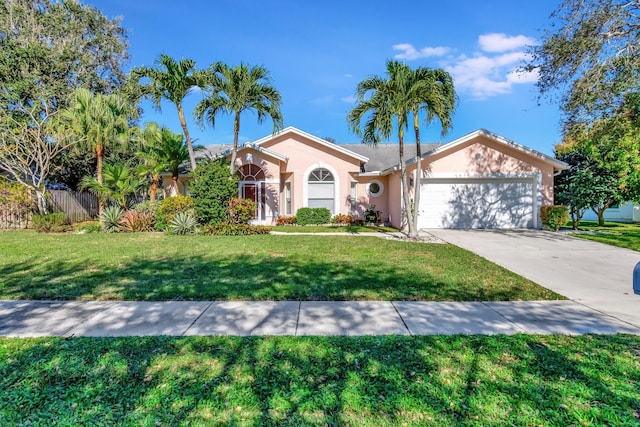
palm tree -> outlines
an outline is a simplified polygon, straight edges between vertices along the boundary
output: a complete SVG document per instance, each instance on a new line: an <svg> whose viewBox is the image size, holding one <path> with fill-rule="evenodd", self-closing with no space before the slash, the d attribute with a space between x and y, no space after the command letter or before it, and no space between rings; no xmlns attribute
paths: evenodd
<svg viewBox="0 0 640 427"><path fill-rule="evenodd" d="M104 183L98 182L97 178L89 177L85 177L82 181L80 187L89 191L97 195L102 204L108 201L116 202L122 209L127 210L127 202L130 197L136 194L142 185L142 182L136 178L132 169L124 163L116 163L114 164L105 164L104 169Z"/></svg>
<svg viewBox="0 0 640 427"><path fill-rule="evenodd" d="M420 199L420 184L422 176L422 158L420 136L420 120L419 116L421 111L426 112L425 123L430 124L436 119L441 123L441 136L446 135L452 126L452 116L455 110L457 100L451 75L442 69L431 69L427 67L420 67L413 70L412 97L414 101L414 106L412 110L416 147L416 160L413 216L413 220L417 229Z"/></svg>
<svg viewBox="0 0 640 427"><path fill-rule="evenodd" d="M143 161L143 170L151 175L150 200L154 201L158 189L160 173L168 169L172 176L171 196L177 195L177 186L180 166L189 159L189 154L182 134L176 134L166 127L160 127L155 123L147 123L142 133L143 140L143 144L137 156Z"/></svg>
<svg viewBox="0 0 640 427"><path fill-rule="evenodd" d="M408 124L408 116L413 111L414 105L411 96L413 81L413 73L409 67L396 61L389 60L386 65L386 77L374 76L367 78L358 84L356 93L357 103L348 115L348 122L352 130L362 138L364 143L377 144L382 137L389 138L394 128L397 130L401 179L401 187L403 202L403 213L407 223L409 237L416 237L417 233L411 209L406 177L406 167L404 155L404 137ZM361 127L362 121L366 118L363 128Z"/></svg>
<svg viewBox="0 0 640 427"><path fill-rule="evenodd" d="M96 173L96 182L103 185L103 160L106 150L118 144L122 145L128 142L130 129L129 124L130 119L136 114L136 110L121 97L114 94L94 94L87 89L79 88L74 93L70 107L61 114L75 133L83 137L80 147L88 147L95 152L97 160ZM103 206L101 202L98 209L102 214Z"/></svg>
<svg viewBox="0 0 640 427"><path fill-rule="evenodd" d="M231 67L219 62L211 65L207 83L207 95L195 108L194 115L201 125L205 120L215 127L215 118L220 113L234 115L234 136L230 172L232 177L236 171L236 161L241 118L243 112L252 110L256 112L259 124L269 117L273 120L273 134L283 128L283 118L280 109L282 98L277 89L271 85L271 78L267 69L261 66L252 67L242 63L238 66Z"/></svg>
<svg viewBox="0 0 640 427"><path fill-rule="evenodd" d="M182 104L186 96L196 88L203 87L205 80L205 73L195 69L195 61L188 59L176 60L165 54L161 54L156 61L156 68L142 67L134 68L131 73L132 77L138 81L142 78L149 78L150 82L142 85L143 96L149 97L157 109L161 110L161 100L165 99L171 102L176 106L180 122L185 138L192 170L196 168L195 154L190 136L188 131Z"/></svg>

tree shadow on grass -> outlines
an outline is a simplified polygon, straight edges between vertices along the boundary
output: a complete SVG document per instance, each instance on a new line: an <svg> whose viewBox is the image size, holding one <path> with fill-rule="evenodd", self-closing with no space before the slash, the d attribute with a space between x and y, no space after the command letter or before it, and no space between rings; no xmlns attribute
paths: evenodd
<svg viewBox="0 0 640 427"><path fill-rule="evenodd" d="M554 293L530 283L525 295L522 281L513 278L509 281L497 279L500 283L494 286L483 286L481 274L469 265L469 275L432 272L426 268L417 272L392 267L387 263L372 262L365 264L320 259L314 260L292 256L242 255L228 255L209 258L202 256L183 256L161 259L136 258L122 261L117 267L99 267L87 260L67 261L63 259L44 262L36 257L0 268L0 294L3 299L100 300L307 300L420 300L447 301L483 301L537 299L554 299Z"/></svg>
<svg viewBox="0 0 640 427"><path fill-rule="evenodd" d="M640 409L640 397L637 388L640 372L629 347L640 348L640 341L634 337L461 337L387 337L332 337L280 337L104 338L0 340L0 381L0 418L7 424L45 423L107 425L181 425L187 423L199 425L352 425L571 425L588 421L595 425L638 422L633 411ZM574 356L578 353L589 356L583 359ZM599 348L591 355L591 345Z"/></svg>

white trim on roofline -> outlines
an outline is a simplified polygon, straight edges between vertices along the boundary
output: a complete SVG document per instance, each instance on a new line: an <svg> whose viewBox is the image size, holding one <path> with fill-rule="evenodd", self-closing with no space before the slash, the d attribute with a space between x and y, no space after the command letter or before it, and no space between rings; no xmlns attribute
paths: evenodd
<svg viewBox="0 0 640 427"><path fill-rule="evenodd" d="M570 166L564 162L503 137L490 131L482 128L461 137L449 143L444 144L421 155L423 159L451 149L457 146L465 143L479 136L484 136L497 142L537 158L553 165L554 169L565 170ZM382 171L382 175L387 175L401 168L399 163ZM412 165L416 162L416 158L405 161L406 166Z"/></svg>
<svg viewBox="0 0 640 427"><path fill-rule="evenodd" d="M336 144L331 143L323 139L313 135L291 126L290 126L274 134L266 136L255 141L251 144L258 146L278 136L288 133L293 133L313 141L323 146L334 150L366 163L370 159L352 151L344 148Z"/></svg>
<svg viewBox="0 0 640 427"><path fill-rule="evenodd" d="M247 142L238 147L237 153L250 148L254 150L267 155L283 162L288 162L288 158L278 153L271 150L266 149L256 145L255 143ZM232 149L227 149L216 154L213 158L219 158L226 157L232 153Z"/></svg>

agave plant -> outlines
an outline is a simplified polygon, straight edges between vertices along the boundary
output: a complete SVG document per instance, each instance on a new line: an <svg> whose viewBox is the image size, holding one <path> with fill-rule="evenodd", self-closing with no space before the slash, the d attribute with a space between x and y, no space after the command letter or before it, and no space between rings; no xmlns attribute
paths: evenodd
<svg viewBox="0 0 640 427"><path fill-rule="evenodd" d="M119 231L121 218L124 212L122 208L116 205L106 207L100 216L100 223L103 231L108 232L115 232Z"/></svg>
<svg viewBox="0 0 640 427"><path fill-rule="evenodd" d="M170 223L169 228L170 233L178 235L195 234L199 233L199 227L196 219L193 215L183 212L179 212L173 219Z"/></svg>

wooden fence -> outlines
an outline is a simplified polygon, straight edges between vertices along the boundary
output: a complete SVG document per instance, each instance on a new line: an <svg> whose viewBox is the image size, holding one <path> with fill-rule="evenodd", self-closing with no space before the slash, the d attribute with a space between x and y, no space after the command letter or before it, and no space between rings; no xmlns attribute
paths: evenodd
<svg viewBox="0 0 640 427"><path fill-rule="evenodd" d="M31 220L31 212L23 208L7 204L0 204L0 230L5 229L17 229L28 228Z"/></svg>
<svg viewBox="0 0 640 427"><path fill-rule="evenodd" d="M50 190L49 208L54 212L64 212L72 222L77 222L95 219L98 215L98 200L96 196L90 193L84 192L78 192L63 190Z"/></svg>

